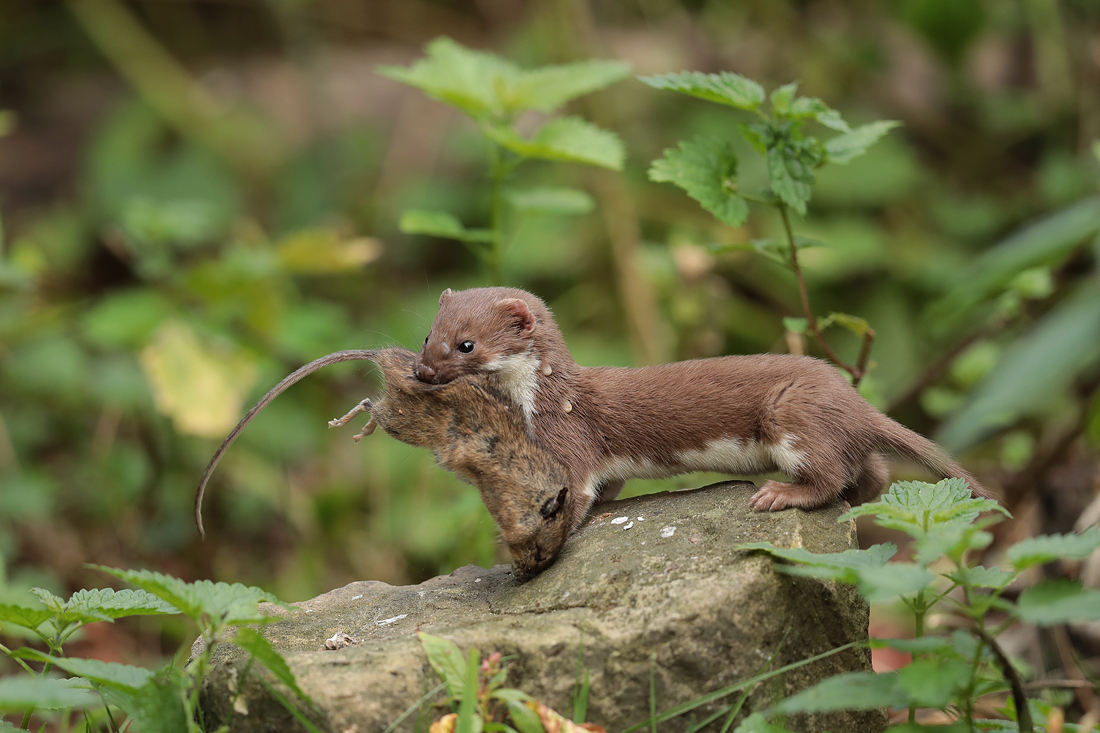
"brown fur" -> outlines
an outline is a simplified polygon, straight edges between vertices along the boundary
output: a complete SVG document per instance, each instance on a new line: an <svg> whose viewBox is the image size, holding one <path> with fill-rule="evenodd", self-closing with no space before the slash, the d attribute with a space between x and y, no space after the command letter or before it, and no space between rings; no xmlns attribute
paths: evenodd
<svg viewBox="0 0 1100 733"><path fill-rule="evenodd" d="M736 441L759 453L774 452L782 459L752 455L710 468L728 473L747 474L784 470L791 482L766 481L752 498L756 510L819 507L842 496L855 505L875 498L888 483L888 470L879 450L894 451L942 476L967 479L975 495L990 496L983 487L935 444L877 411L830 365L814 358L773 354L721 357L639 368L583 367L575 363L547 306L525 290L488 288L457 292L445 291L415 371L421 380L438 384L472 373L494 374L514 402L524 402L524 391L514 388L533 376L535 385L529 432L568 470L573 527L582 521L595 498L583 490L587 487L598 489L600 501L613 498L627 478L663 472L666 476L698 469L680 459L686 451L704 451L712 441ZM607 467L616 462L624 465L609 478ZM603 486L592 486L593 477L603 477ZM457 347L474 344L468 354Z"/></svg>

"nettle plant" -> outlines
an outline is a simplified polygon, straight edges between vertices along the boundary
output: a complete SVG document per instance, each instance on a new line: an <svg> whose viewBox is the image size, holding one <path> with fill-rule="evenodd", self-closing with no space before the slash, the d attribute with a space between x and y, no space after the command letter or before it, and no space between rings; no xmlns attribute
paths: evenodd
<svg viewBox="0 0 1100 733"><path fill-rule="evenodd" d="M1027 696L1020 672L997 642L998 635L1019 622L1046 626L1100 619L1100 592L1064 578L1046 579L1022 589L1022 574L1040 565L1060 560L1085 558L1100 547L1100 527L1078 534L1039 536L1023 540L1007 549L1004 568L975 565L972 558L993 541L987 528L1009 515L996 501L972 498L965 480L948 479L936 484L898 481L876 502L855 507L838 520L843 522L859 516L871 516L878 525L906 533L912 538L912 561L889 562L899 549L891 543L833 554L814 554L802 549L782 549L766 543L745 544L740 548L766 552L785 562L776 566L781 572L854 584L872 604L898 600L913 612L914 631L912 639L871 639L872 646L887 647L913 654L913 662L894 673L861 672L838 675L780 702L769 713L753 715L754 724L744 730L782 732L781 725L763 722L767 716L846 709L908 708L908 730L916 730L917 711L925 707L945 711L957 722L936 731L1015 730L1077 730L1072 724L1045 725L1052 707ZM1003 719L982 718L980 713L995 709L980 699L987 695L1003 695L1009 693ZM932 630L925 623L932 610L954 618Z"/></svg>
<svg viewBox="0 0 1100 733"><path fill-rule="evenodd" d="M466 228L456 216L444 211L410 210L403 213L399 226L404 233L429 235L462 241L485 265L494 283L502 284L501 264L510 233L509 218L515 214L575 215L589 212L595 204L586 192L566 187L517 188L509 184L517 168L526 161L538 160L581 163L621 171L624 158L623 144L615 134L576 116L548 118L533 134L525 137L517 124L528 113L550 114L574 98L596 91L628 76L631 70L626 62L595 60L525 69L499 56L466 48L448 38L438 38L426 47L427 56L408 67L379 66L378 73L415 87L470 116L484 137L492 188L488 228Z"/></svg>
<svg viewBox="0 0 1100 733"><path fill-rule="evenodd" d="M238 696L255 661L260 662L274 678L311 708L313 704L297 684L285 661L255 627L279 619L259 611L259 601L271 602L289 610L295 610L260 588L204 580L190 583L152 571L129 571L93 566L135 586L138 590L79 590L66 601L41 588L33 589L43 606L0 605L0 622L19 628L26 637L44 643L49 653L26 647L10 649L0 643L0 652L16 662L26 673L0 678L0 713L22 713L21 728L28 729L36 710L64 710L56 730L66 731L75 729L119 731L131 725L135 730L188 733L209 730L200 717L199 698L202 679L209 667L214 646L226 640L249 654L244 673L237 680ZM160 670L65 655L64 644L89 623L110 622L127 616L183 614L196 623L204 644L203 651L182 669L172 662ZM256 677L307 730L316 730L308 718L262 675ZM0 732L18 730L0 719ZM73 713L82 710L81 722L73 723ZM68 679L51 675L56 669L68 674ZM178 656L186 658L186 648Z"/></svg>
<svg viewBox="0 0 1100 733"><path fill-rule="evenodd" d="M796 96L797 81L777 88L768 97L760 83L729 71L716 74L683 72L638 78L653 88L681 93L752 113L753 120L736 125L741 136L765 158L770 188L758 193L745 192L738 183L738 160L733 143L728 139L704 138L680 142L678 148L665 150L662 158L654 160L649 171L650 180L674 183L723 223L737 228L747 220L750 202L776 208L782 222L786 241L769 238L716 247L716 251L753 250L793 270L800 292L803 317L783 319L787 330L800 335L811 335L830 360L850 374L856 385L865 375L874 332L863 318L836 312L817 319L813 314L799 260L799 250L824 243L794 234L790 212L805 216L816 169L829 164L845 164L866 152L867 148L900 123L893 121L877 121L852 129L839 113L817 98ZM854 365L842 361L822 335L824 330L833 325L843 326L863 340L860 355ZM806 124L812 122L839 133L824 141L806 133Z"/></svg>

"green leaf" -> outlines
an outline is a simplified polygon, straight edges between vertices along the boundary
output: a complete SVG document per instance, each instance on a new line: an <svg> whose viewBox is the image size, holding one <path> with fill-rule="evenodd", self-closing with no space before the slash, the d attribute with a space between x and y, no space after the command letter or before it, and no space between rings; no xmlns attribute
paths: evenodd
<svg viewBox="0 0 1100 733"><path fill-rule="evenodd" d="M697 138L692 142L682 141L678 149L665 149L664 157L654 161L649 171L649 179L659 182L670 182L679 187L722 222L732 226L740 226L748 216L748 204L737 193L736 176L738 161L731 142L713 139Z"/></svg>
<svg viewBox="0 0 1100 733"><path fill-rule="evenodd" d="M30 588L30 592L38 597L43 604L51 611L57 613L62 613L65 609L66 604L64 600L45 589L38 587Z"/></svg>
<svg viewBox="0 0 1100 733"><path fill-rule="evenodd" d="M944 423L937 433L937 442L953 452L960 452L976 444L993 432L1014 422L1023 416L1041 412L1066 391L1076 378L1094 367L1100 360L1100 283L1089 282L1049 311L1029 332L1015 340L988 375L972 392L967 402Z"/></svg>
<svg viewBox="0 0 1100 733"><path fill-rule="evenodd" d="M798 119L803 118L812 119L825 126L844 133L848 133L852 130L843 119L839 112L830 108L819 99L810 97L797 97L791 104L785 116Z"/></svg>
<svg viewBox="0 0 1100 733"><path fill-rule="evenodd" d="M511 112L534 110L549 112L575 98L603 88L628 76L631 71L630 64L624 61L588 60L568 64L549 66L521 71L512 87L502 93L504 110Z"/></svg>
<svg viewBox="0 0 1100 733"><path fill-rule="evenodd" d="M809 324L808 319L801 317L784 317L782 321L786 330L798 334L804 335L808 333Z"/></svg>
<svg viewBox="0 0 1100 733"><path fill-rule="evenodd" d="M936 524L916 539L916 555L922 564L927 565L946 555L960 565L966 552L987 547L992 542L992 535L982 530L985 526L1000 521L999 517L998 518L980 519L970 524L963 524L958 522L947 524Z"/></svg>
<svg viewBox="0 0 1100 733"><path fill-rule="evenodd" d="M802 548L778 548L766 543L748 543L737 546L738 550L760 550L797 564L777 566L777 570L785 574L834 580L856 585L869 601L881 602L901 594L921 591L936 577L926 570L912 563L886 563L897 551L896 545L888 544L875 545L865 550L850 550L840 553L813 553Z"/></svg>
<svg viewBox="0 0 1100 733"><path fill-rule="evenodd" d="M765 92L759 84L749 78L730 72L707 74L696 71L689 72L673 73L649 77L638 77L640 81L654 88L678 92L721 104L725 104L749 111L758 110L765 98Z"/></svg>
<svg viewBox="0 0 1100 733"><path fill-rule="evenodd" d="M308 695L302 690L288 664L284 658L259 631L248 627L241 627L229 641L250 654L265 666L277 680L295 693L298 697L312 706L314 704Z"/></svg>
<svg viewBox="0 0 1100 733"><path fill-rule="evenodd" d="M786 714L848 710L862 710L886 707L902 707L908 703L908 697L901 685L896 673L877 674L872 672L851 672L831 677L782 701L773 709L777 712Z"/></svg>
<svg viewBox="0 0 1100 733"><path fill-rule="evenodd" d="M264 600L289 610L295 610L272 594L257 587L204 580L188 583L177 578L146 570L123 570L95 565L90 565L94 568L137 586L160 598L178 609L183 614L201 624L204 616L217 628L245 623L264 623L276 618L258 611L258 603Z"/></svg>
<svg viewBox="0 0 1100 733"><path fill-rule="evenodd" d="M845 328L858 337L862 338L870 328L868 322L862 318L844 313L834 312L825 317L819 318L818 323L819 330L823 330L834 324Z"/></svg>
<svg viewBox="0 0 1100 733"><path fill-rule="evenodd" d="M849 132L834 137L825 142L825 154L827 162L841 164L845 164L865 153L868 147L875 143L891 129L900 126L901 122L885 120L870 123L853 129Z"/></svg>
<svg viewBox="0 0 1100 733"><path fill-rule="evenodd" d="M917 660L897 671L898 681L910 703L922 707L943 708L966 686L972 667L965 661L938 658Z"/></svg>
<svg viewBox="0 0 1100 733"><path fill-rule="evenodd" d="M75 681L50 678L32 677L28 675L16 675L0 678L0 712L23 711L31 707L51 710L67 708L86 707L93 707L100 704L97 698L83 689Z"/></svg>
<svg viewBox="0 0 1100 733"><path fill-rule="evenodd" d="M1044 626L1054 625L1071 621L1089 621L1100 620L1100 590L1084 589L1081 584L1063 579L1055 579L1043 582L1026 590L1021 594L1017 604L1017 613L1022 620Z"/></svg>
<svg viewBox="0 0 1100 733"><path fill-rule="evenodd" d="M774 193L786 204L801 215L805 215L807 203L811 195L811 186L815 179L812 171L821 162L820 145L813 137L799 142L780 140L767 148L766 161L771 187Z"/></svg>
<svg viewBox="0 0 1100 733"><path fill-rule="evenodd" d="M1003 589L1016 577L1016 572L980 566L962 567L946 576L960 585L980 588Z"/></svg>
<svg viewBox="0 0 1100 733"><path fill-rule="evenodd" d="M121 709L133 720L133 729L137 731L155 731L159 733L185 733L189 730L188 723L188 714L183 702L184 691L179 684L153 679L141 688L134 691L107 686L101 690L108 703Z"/></svg>
<svg viewBox="0 0 1100 733"><path fill-rule="evenodd" d="M45 609L37 609L14 605L0 604L0 622L11 623L28 629L34 630L43 623L53 617L53 612Z"/></svg>
<svg viewBox="0 0 1100 733"><path fill-rule="evenodd" d="M834 570L842 574L844 571L870 567L882 567L897 551L897 546L887 543L873 545L867 549L853 549L838 553L814 553L802 548L779 548L765 542L739 544L735 549L740 550L757 550L767 552L773 556L806 566L822 568L828 570Z"/></svg>
<svg viewBox="0 0 1100 733"><path fill-rule="evenodd" d="M409 67L379 66L375 69L379 74L418 88L435 98L458 108L476 119L484 119L504 111L504 103L498 92L513 86L521 74L517 66L499 56L469 49L444 36L431 42L426 46L426 56Z"/></svg>
<svg viewBox="0 0 1100 733"><path fill-rule="evenodd" d="M1093 526L1080 533L1044 535L1029 538L1017 543L1008 549L1007 556L1016 570L1020 571L1029 567L1061 559L1082 559L1087 557L1100 547L1100 527Z"/></svg>
<svg viewBox="0 0 1100 733"><path fill-rule="evenodd" d="M926 589L935 579L935 575L917 564L904 562L891 562L884 566L859 568L855 571L858 577L857 587L866 600L871 603L882 603L902 595L919 592Z"/></svg>
<svg viewBox="0 0 1100 733"><path fill-rule="evenodd" d="M419 234L454 239L466 242L493 242L494 236L490 230L478 229L466 229L455 216L447 212L419 210L408 210L403 213L399 223L399 229L403 232L409 234Z"/></svg>
<svg viewBox="0 0 1100 733"><path fill-rule="evenodd" d="M987 250L962 274L957 285L934 307L931 315L937 320L949 320L953 317L966 312L1012 281L1016 275L1031 268L1057 265L1088 238L1095 236L1100 229L1100 197L1091 197L1020 229Z"/></svg>
<svg viewBox="0 0 1100 733"><path fill-rule="evenodd" d="M478 712L477 694L479 685L479 673L480 658L477 649L470 648L468 652L465 664L464 681L463 688L460 698L455 733L480 733L485 721Z"/></svg>
<svg viewBox="0 0 1100 733"><path fill-rule="evenodd" d="M153 679L155 673L151 670L141 667L99 660L74 657L56 657L31 649L18 650L17 656L32 660L50 664L75 676L84 678L94 683L130 691L135 691L143 687Z"/></svg>
<svg viewBox="0 0 1100 733"><path fill-rule="evenodd" d="M621 140L613 133L577 117L564 117L552 120L546 124L529 140L523 138L511 128L503 125L482 125L482 131L491 140L521 157L557 161L574 162L621 170L626 155Z"/></svg>
<svg viewBox="0 0 1100 733"><path fill-rule="evenodd" d="M466 661L457 645L449 640L422 632L418 632L418 637L432 667L447 687L448 694L455 699L461 695L465 684Z"/></svg>
<svg viewBox="0 0 1100 733"><path fill-rule="evenodd" d="M756 712L744 719L734 731L734 733L790 733L784 726L777 723L768 722L762 713Z"/></svg>
<svg viewBox="0 0 1100 733"><path fill-rule="evenodd" d="M770 100L773 114L777 116L784 116L788 114L793 99L798 87L798 82L795 81L774 89L770 96Z"/></svg>
<svg viewBox="0 0 1100 733"><path fill-rule="evenodd" d="M837 521L845 521L860 516L870 515L875 517L875 523L885 527L900 530L920 539L936 524L969 525L983 511L998 511L1008 514L996 501L983 499L972 499L970 490L965 480L953 477L934 484L922 482L894 482L888 492L875 501L852 508Z"/></svg>
<svg viewBox="0 0 1100 733"><path fill-rule="evenodd" d="M509 714L516 729L521 733L544 733L544 729L540 720L536 712L522 702L514 701L508 701L507 704Z"/></svg>
<svg viewBox="0 0 1100 733"><path fill-rule="evenodd" d="M870 638L870 648L889 648L910 653L923 653L944 650L951 646L947 639L937 636L924 636L913 639L885 638Z"/></svg>
<svg viewBox="0 0 1100 733"><path fill-rule="evenodd" d="M592 197L586 192L577 189L557 187L545 187L528 189L510 189L505 192L505 196L511 206L518 211L528 214L556 215L563 216L586 214L594 209L595 203Z"/></svg>
<svg viewBox="0 0 1100 733"><path fill-rule="evenodd" d="M178 609L154 595L143 590L134 590L126 589L118 591L109 589L79 590L72 595L66 605L66 612L93 612L102 614L112 619L116 619L129 616L146 615L179 614Z"/></svg>

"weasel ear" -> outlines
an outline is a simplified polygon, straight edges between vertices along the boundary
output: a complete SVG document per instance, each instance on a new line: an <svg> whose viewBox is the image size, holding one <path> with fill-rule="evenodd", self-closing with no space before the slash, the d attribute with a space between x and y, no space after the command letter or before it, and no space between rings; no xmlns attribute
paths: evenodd
<svg viewBox="0 0 1100 733"><path fill-rule="evenodd" d="M449 288L446 288L441 294L439 300L439 304L443 305L444 301L448 299L453 295L453 291Z"/></svg>
<svg viewBox="0 0 1100 733"><path fill-rule="evenodd" d="M536 320L525 301L517 298L500 299L495 305L500 308L509 316L515 319L520 329L520 335L523 337L529 337L535 328Z"/></svg>

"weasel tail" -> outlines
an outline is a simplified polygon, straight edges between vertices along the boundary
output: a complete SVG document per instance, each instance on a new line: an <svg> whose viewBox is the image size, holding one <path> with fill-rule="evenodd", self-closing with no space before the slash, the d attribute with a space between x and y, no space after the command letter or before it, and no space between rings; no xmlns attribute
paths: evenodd
<svg viewBox="0 0 1100 733"><path fill-rule="evenodd" d="M878 413L877 418L880 443L879 447L893 452L918 464L943 478L960 478L966 481L975 497L997 500L997 497L980 484L975 477L964 469L944 450L937 444L886 416Z"/></svg>

